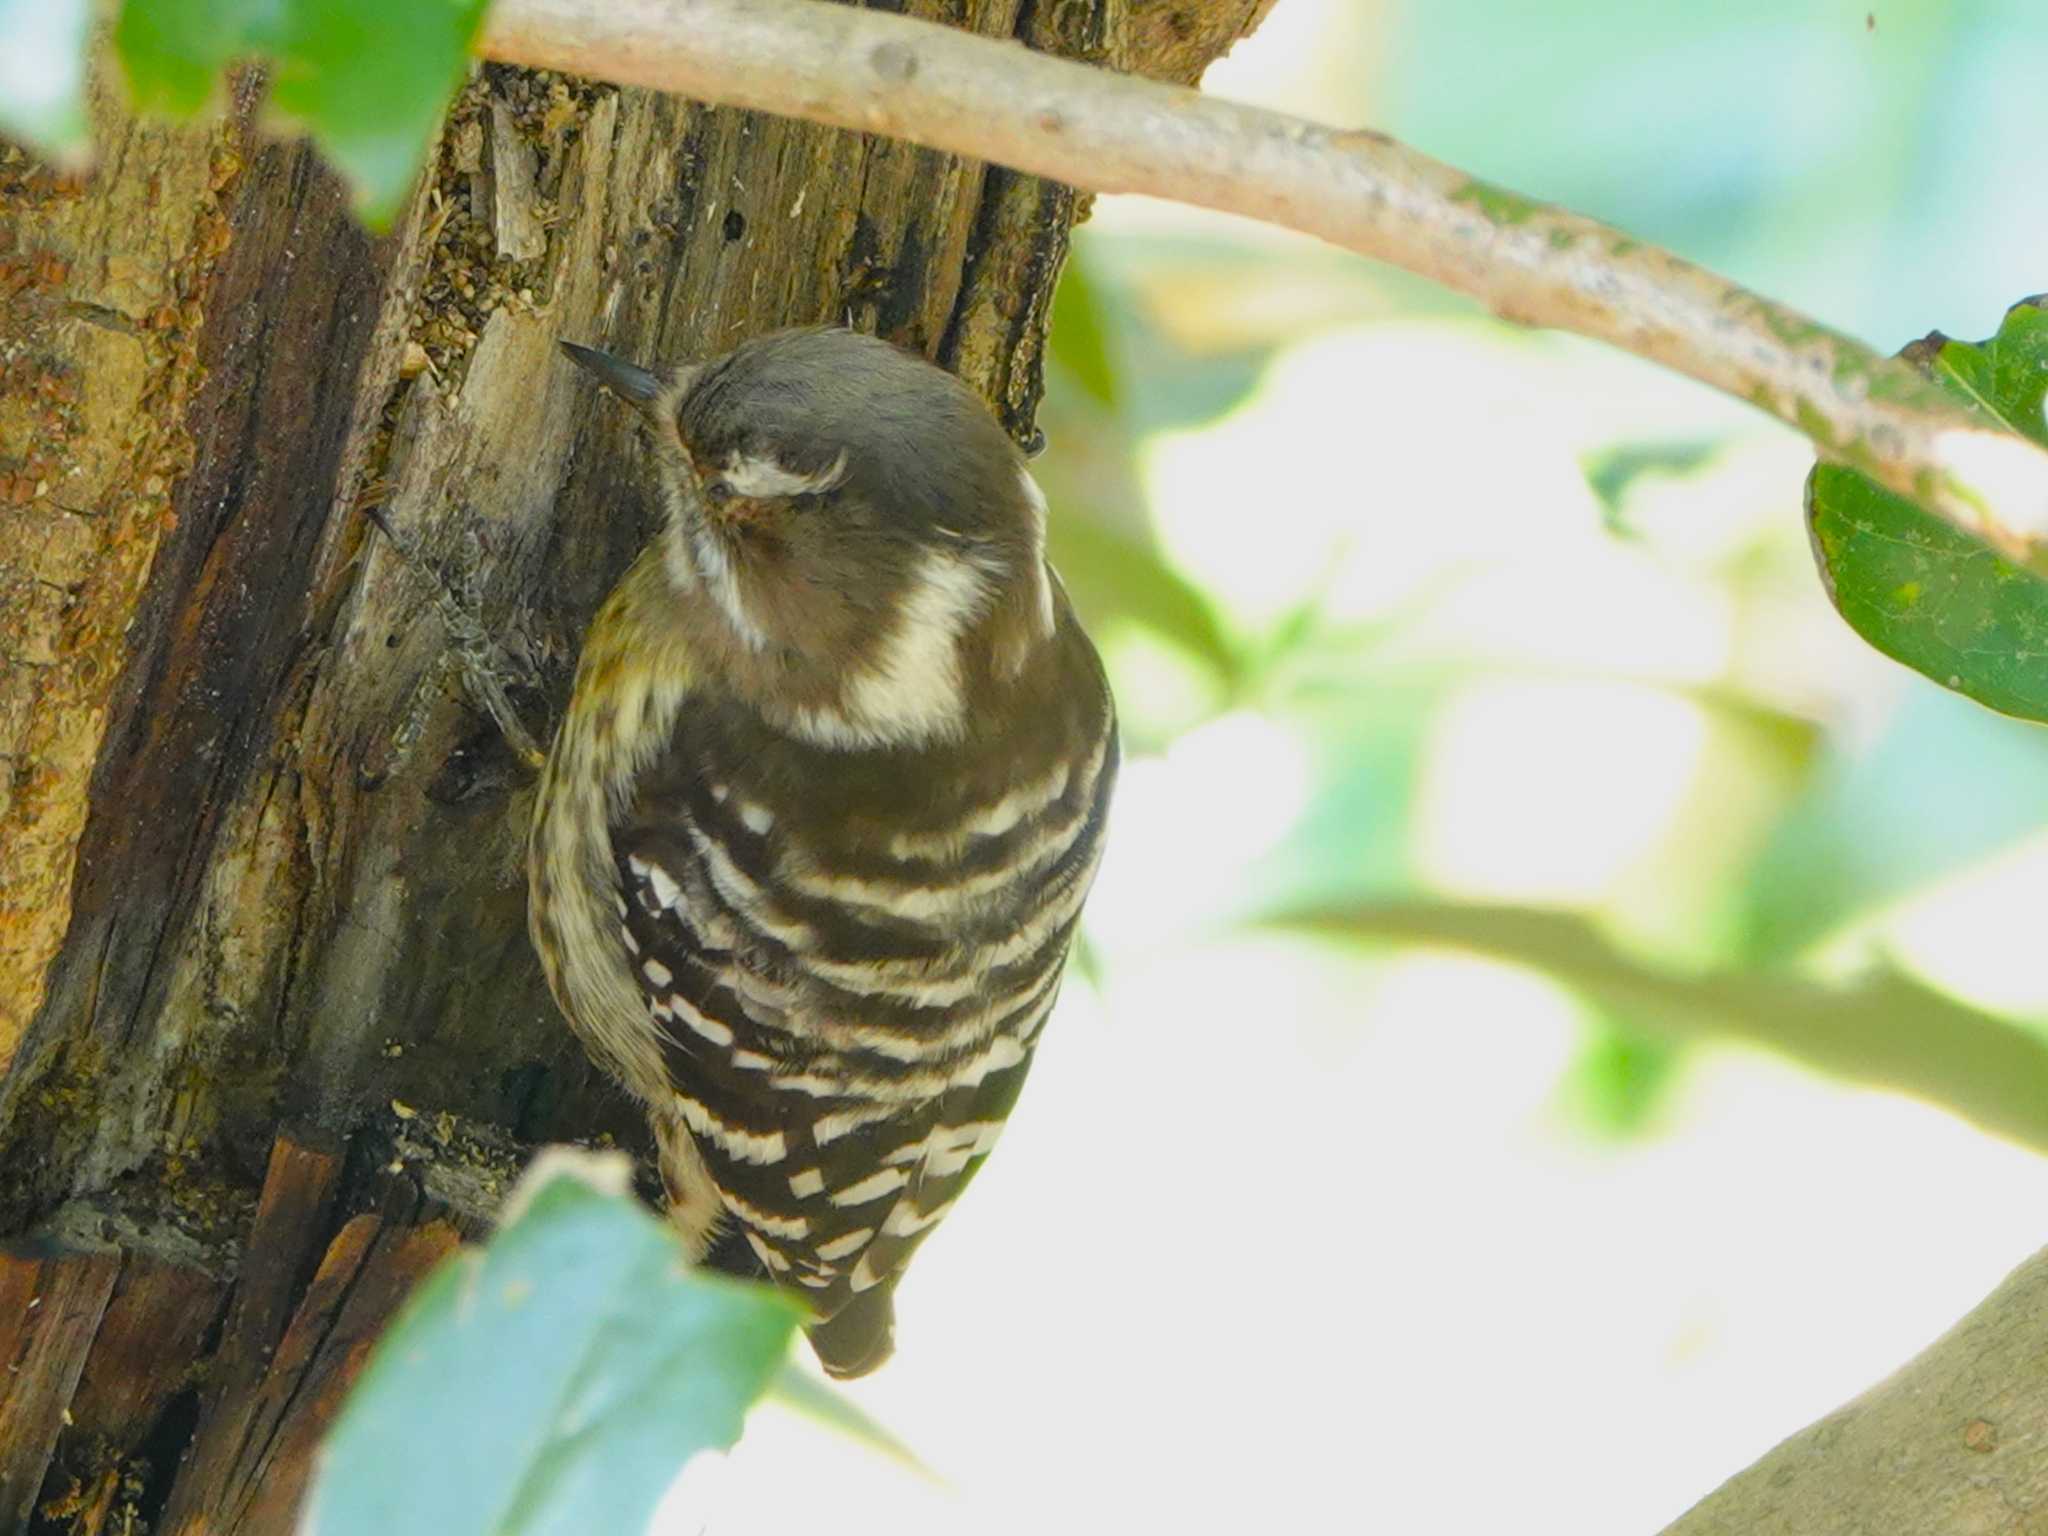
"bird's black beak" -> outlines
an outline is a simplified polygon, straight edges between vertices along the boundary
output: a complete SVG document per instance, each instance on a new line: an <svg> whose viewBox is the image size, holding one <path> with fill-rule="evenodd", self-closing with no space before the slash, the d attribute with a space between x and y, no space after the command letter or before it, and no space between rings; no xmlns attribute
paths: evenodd
<svg viewBox="0 0 2048 1536"><path fill-rule="evenodd" d="M603 352L562 340L558 345L570 359L593 376L609 391L635 407L644 410L652 404L662 391L663 381L657 374Z"/></svg>

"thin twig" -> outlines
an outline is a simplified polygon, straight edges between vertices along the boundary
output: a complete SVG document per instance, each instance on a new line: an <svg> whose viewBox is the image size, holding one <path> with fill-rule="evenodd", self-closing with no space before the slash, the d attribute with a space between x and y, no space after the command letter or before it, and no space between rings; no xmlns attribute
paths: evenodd
<svg viewBox="0 0 2048 1536"><path fill-rule="evenodd" d="M1969 414L1910 367L1617 229L1487 184L1372 132L1349 132L1032 52L1018 43L820 0L496 0L477 46L487 56L907 139L1103 192L1151 194L1295 228L1470 294L1507 319L1591 335L1691 376L1761 408L1805 433L1824 457L1851 465L2019 559L2048 546L2048 453Z"/></svg>

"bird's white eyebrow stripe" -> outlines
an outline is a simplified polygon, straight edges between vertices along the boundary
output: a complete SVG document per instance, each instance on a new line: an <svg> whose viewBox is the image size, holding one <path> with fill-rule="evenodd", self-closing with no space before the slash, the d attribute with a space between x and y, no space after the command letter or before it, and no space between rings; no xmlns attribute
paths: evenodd
<svg viewBox="0 0 2048 1536"><path fill-rule="evenodd" d="M813 474L800 474L789 469L771 457L743 455L737 452L728 457L720 473L723 480L738 495L752 497L788 496L819 493L832 489L844 480L849 468L849 456L843 449L832 462Z"/></svg>

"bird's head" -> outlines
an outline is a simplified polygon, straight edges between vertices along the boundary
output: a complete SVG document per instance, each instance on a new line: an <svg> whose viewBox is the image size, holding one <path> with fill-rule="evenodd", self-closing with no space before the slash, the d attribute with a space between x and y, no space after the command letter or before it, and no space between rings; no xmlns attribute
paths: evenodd
<svg viewBox="0 0 2048 1536"><path fill-rule="evenodd" d="M1054 596L1044 559L1045 506L1018 450L979 398L949 373L882 341L842 329L798 329L755 337L710 363L653 371L565 342L567 354L640 412L649 424L668 516L661 559L678 604L711 638L714 662L734 691L778 723L822 745L848 748L916 745L965 735L976 693L1021 675L1055 633Z"/></svg>

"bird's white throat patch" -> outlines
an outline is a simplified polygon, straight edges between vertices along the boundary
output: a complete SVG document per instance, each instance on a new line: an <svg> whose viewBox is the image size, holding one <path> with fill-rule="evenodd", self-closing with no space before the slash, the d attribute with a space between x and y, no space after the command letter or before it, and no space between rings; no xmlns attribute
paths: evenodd
<svg viewBox="0 0 2048 1536"><path fill-rule="evenodd" d="M867 660L843 685L840 708L811 707L797 712L793 722L798 734L820 745L844 749L908 746L955 736L964 728L965 702L958 644L966 628L984 613L993 593L987 576L970 560L950 552L930 551L923 557L896 615L894 626Z"/></svg>
<svg viewBox="0 0 2048 1536"><path fill-rule="evenodd" d="M768 648L769 640L767 633L754 616L741 590L738 575L718 534L699 521L688 530L694 565L706 589L736 634L752 651L761 652Z"/></svg>
<svg viewBox="0 0 2048 1536"><path fill-rule="evenodd" d="M699 516L685 515L682 493L671 484L668 497L671 531L666 551L666 563L677 588L690 591L701 584L743 644L757 653L768 649L769 637L748 603L730 557L718 534ZM849 457L844 451L816 474L799 474L770 457L733 454L716 474L737 496L756 498L786 497L827 492L841 483L848 472Z"/></svg>
<svg viewBox="0 0 2048 1536"><path fill-rule="evenodd" d="M768 649L768 636L744 599L736 572L722 543L674 479L665 477L663 489L668 526L661 540L663 565L674 588L682 592L705 591L743 644L757 653Z"/></svg>

